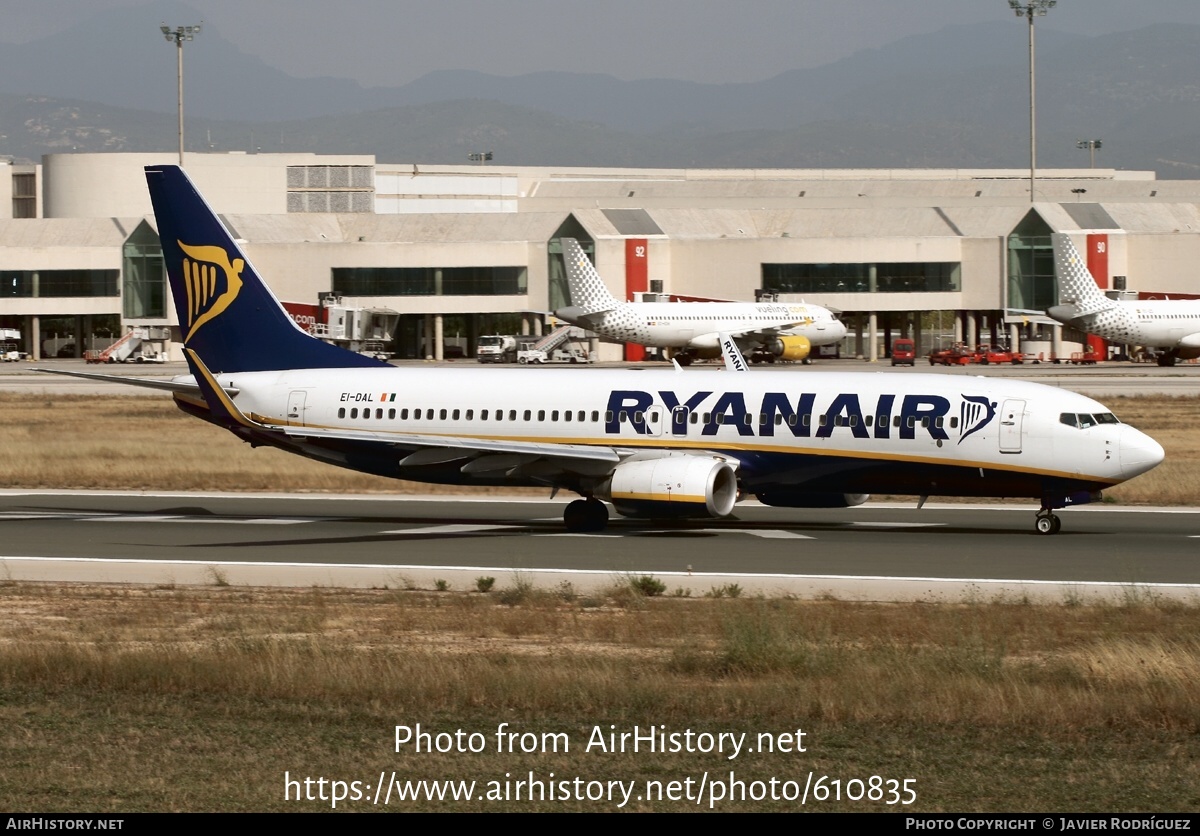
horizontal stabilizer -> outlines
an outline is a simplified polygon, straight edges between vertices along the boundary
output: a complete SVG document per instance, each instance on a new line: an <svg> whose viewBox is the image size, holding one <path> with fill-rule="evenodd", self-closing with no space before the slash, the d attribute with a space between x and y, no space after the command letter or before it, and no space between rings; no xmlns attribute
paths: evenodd
<svg viewBox="0 0 1200 836"><path fill-rule="evenodd" d="M201 393L199 386L191 376L181 376L166 380L87 372L60 369L32 368L31 372L54 374L110 383L148 388L175 393L197 395ZM222 391L231 396L237 395L239 390L225 386Z"/></svg>

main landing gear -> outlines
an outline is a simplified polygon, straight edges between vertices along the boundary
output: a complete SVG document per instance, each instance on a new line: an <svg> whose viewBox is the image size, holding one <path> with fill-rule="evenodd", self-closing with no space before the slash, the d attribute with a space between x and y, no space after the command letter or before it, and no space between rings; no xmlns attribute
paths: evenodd
<svg viewBox="0 0 1200 836"><path fill-rule="evenodd" d="M1061 519L1050 510L1043 508L1038 513L1035 522L1035 529L1038 534L1047 535L1058 533L1061 527Z"/></svg>
<svg viewBox="0 0 1200 836"><path fill-rule="evenodd" d="M569 532L597 532L602 531L606 528L609 517L607 506L601 501L592 497L578 499L569 503L564 512L564 521L566 528Z"/></svg>

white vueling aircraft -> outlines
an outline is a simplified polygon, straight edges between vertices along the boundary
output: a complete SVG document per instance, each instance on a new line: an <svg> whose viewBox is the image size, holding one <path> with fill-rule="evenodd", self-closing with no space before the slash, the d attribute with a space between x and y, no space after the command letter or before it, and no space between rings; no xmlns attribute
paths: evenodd
<svg viewBox="0 0 1200 836"><path fill-rule="evenodd" d="M562 245L572 305L554 312L556 317L612 339L673 350L673 358L685 366L697 358L714 358L722 354L718 334L725 333L732 337L744 353L761 346L772 363L775 359L806 361L814 347L837 343L846 336L846 327L828 308L802 303L696 302L625 303L612 296L600 276L575 239L563 238Z"/></svg>
<svg viewBox="0 0 1200 836"><path fill-rule="evenodd" d="M1164 349L1157 359L1159 366L1174 366L1178 359L1194 359L1200 356L1200 300L1116 300L1108 298L1099 288L1068 235L1056 232L1052 236L1059 304L1046 310L1047 315L1060 322L1118 343Z"/></svg>
<svg viewBox="0 0 1200 836"><path fill-rule="evenodd" d="M1035 529L1045 535L1059 530L1056 508L1089 501L1099 491L1149 470L1163 459L1162 447L1090 398L1056 388L1010 380L907 374L798 375L715 371L462 369L400 368L323 343L300 329L281 307L222 223L178 166L148 166L146 172L191 375L168 382L71 373L168 389L183 410L227 429L252 445L268 445L340 466L401 479L469 485L545 486L577 492L582 498L567 505L564 516L568 530L599 531L609 520L605 499L622 515L654 518L725 517L744 494L770 505L799 508L858 505L867 493L1033 498L1040 502Z"/></svg>

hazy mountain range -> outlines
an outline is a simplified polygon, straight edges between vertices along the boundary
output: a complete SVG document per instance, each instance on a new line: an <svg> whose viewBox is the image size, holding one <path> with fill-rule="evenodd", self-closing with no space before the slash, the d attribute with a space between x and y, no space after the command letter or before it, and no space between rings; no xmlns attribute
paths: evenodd
<svg viewBox="0 0 1200 836"><path fill-rule="evenodd" d="M367 88L347 79L295 79L238 50L212 25L185 47L185 98L189 149L369 153L386 162L461 163L471 151L493 151L497 163L535 165L713 167L1013 167L1028 166L1028 26L1016 19L914 36L816 69L794 70L760 82L718 85L659 79L626 81L603 75L545 72L505 78L472 71L437 71L402 86ZM198 20L200 15L176 2L111 11L82 26L30 43L0 47L0 153L33 160L52 152L170 150L176 146L176 67L174 49L158 31L159 20ZM1089 38L1038 28L1038 163L1045 167L1085 167L1089 156L1075 147L1077 139L1102 139L1098 166L1156 170L1163 178L1200 177L1200 27L1173 25Z"/></svg>

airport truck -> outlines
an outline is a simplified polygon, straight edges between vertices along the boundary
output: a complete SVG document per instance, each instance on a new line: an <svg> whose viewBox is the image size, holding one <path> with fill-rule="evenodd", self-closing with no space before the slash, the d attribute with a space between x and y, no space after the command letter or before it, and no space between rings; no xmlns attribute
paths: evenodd
<svg viewBox="0 0 1200 836"><path fill-rule="evenodd" d="M476 352L478 363L512 363L517 361L518 344L516 336L500 335L489 335L479 337Z"/></svg>

